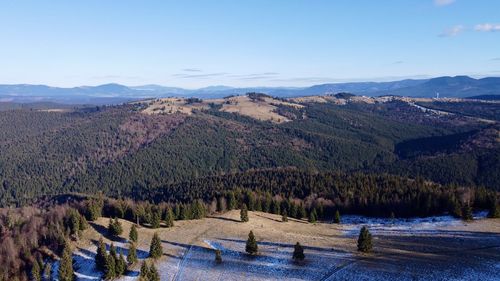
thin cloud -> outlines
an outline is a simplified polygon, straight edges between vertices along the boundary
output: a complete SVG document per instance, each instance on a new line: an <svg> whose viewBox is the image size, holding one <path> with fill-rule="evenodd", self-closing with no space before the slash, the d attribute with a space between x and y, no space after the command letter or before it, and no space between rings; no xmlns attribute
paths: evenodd
<svg viewBox="0 0 500 281"><path fill-rule="evenodd" d="M465 29L463 25L456 25L446 30L440 34L438 35L441 37L454 37L458 35L464 31Z"/></svg>
<svg viewBox="0 0 500 281"><path fill-rule="evenodd" d="M193 78L202 79L214 77L218 77L227 75L227 73L219 72L221 73L215 73L197 74L186 74L182 73L174 74L171 76L187 79L195 79Z"/></svg>
<svg viewBox="0 0 500 281"><path fill-rule="evenodd" d="M495 57L497 58L492 58L491 61L500 61L500 57Z"/></svg>
<svg viewBox="0 0 500 281"><path fill-rule="evenodd" d="M187 72L202 72L202 71L201 69L193 68L184 68L186 69L182 69L182 71Z"/></svg>
<svg viewBox="0 0 500 281"><path fill-rule="evenodd" d="M402 64L405 62L403 61L396 61L392 63L393 65Z"/></svg>
<svg viewBox="0 0 500 281"><path fill-rule="evenodd" d="M242 74L240 74L230 75L230 77L243 80L260 80L274 78L280 74L276 72L264 72L262 73Z"/></svg>
<svg viewBox="0 0 500 281"><path fill-rule="evenodd" d="M474 29L477 31L484 32L496 32L500 31L500 24L499 24L483 23L485 24L480 24L476 25Z"/></svg>
<svg viewBox="0 0 500 281"><path fill-rule="evenodd" d="M437 6L446 6L454 3L456 1L454 0L434 0L434 4Z"/></svg>

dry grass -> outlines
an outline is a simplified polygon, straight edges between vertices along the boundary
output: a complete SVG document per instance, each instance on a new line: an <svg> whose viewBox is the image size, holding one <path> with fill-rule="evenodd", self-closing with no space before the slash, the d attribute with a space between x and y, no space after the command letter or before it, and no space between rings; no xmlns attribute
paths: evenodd
<svg viewBox="0 0 500 281"><path fill-rule="evenodd" d="M445 277L453 276L463 279L465 275L478 280L494 280L495 266L500 260L498 249L500 241L500 219L490 220L480 220L469 223L457 223L438 227L433 231L420 232L416 228L407 233L374 234L374 254L360 255L356 250L357 234L348 234L351 226L323 223L311 224L301 220L290 219L289 222L283 223L280 216L258 212L249 212L250 221L246 223L239 222L239 211L231 211L225 214L200 220L184 221L176 221L174 228L147 229L143 227L139 228L139 248L144 258L147 254L153 233L158 232L163 244L165 254L157 263L162 280L256 280L279 280L284 278L295 280L355 280L367 278L371 280L399 280L401 272L413 278L425 278L431 276L440 280ZM101 218L94 224L92 229L85 232L85 238L78 242L80 248L96 251L94 245L107 225L108 219ZM250 259L244 255L244 243L250 230L255 233L261 253L258 258ZM302 265L293 264L290 259L292 248L297 241L306 247L306 263ZM213 260L213 247L223 249L223 265L217 267ZM127 236L131 223L123 220L124 230L123 239ZM126 241L118 242L114 245L124 246ZM133 276L127 276L122 280L133 280ZM133 271L137 274L138 264Z"/></svg>
<svg viewBox="0 0 500 281"><path fill-rule="evenodd" d="M223 99L209 99L194 103L187 103L185 98L169 98L150 100L142 102L147 107L142 111L147 114L169 114L180 113L190 115L196 110L208 109L211 104L222 105L220 110L224 112L236 113L263 121L269 121L279 123L290 121L287 117L281 115L275 112L278 105L284 105L302 109L303 105L284 101L268 97L260 99L251 99L247 96L237 96Z"/></svg>

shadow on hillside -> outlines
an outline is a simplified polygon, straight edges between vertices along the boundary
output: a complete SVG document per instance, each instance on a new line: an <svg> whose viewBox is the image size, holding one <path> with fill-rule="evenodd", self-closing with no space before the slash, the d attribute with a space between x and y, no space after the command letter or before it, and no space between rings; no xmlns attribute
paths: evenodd
<svg viewBox="0 0 500 281"><path fill-rule="evenodd" d="M123 247L115 245L114 245L116 249L116 253L118 254L122 253L125 257L125 259L128 254L128 248ZM136 251L138 259L144 259L148 257L149 253L146 251L140 249L136 249ZM80 251L85 254L89 256L91 255L95 256L95 253L91 251L85 249L79 248ZM96 240L91 240L93 244L98 248L99 242L100 241ZM110 244L106 243L105 244L106 248L106 252L110 250Z"/></svg>
<svg viewBox="0 0 500 281"><path fill-rule="evenodd" d="M126 243L127 241L127 240L123 238L110 235L109 236L108 229L101 225L97 224L93 222L91 222L89 223L92 228L95 228L93 229L104 237L110 240L115 242L119 242Z"/></svg>
<svg viewBox="0 0 500 281"><path fill-rule="evenodd" d="M242 221L234 219L230 218L223 217L211 216L206 217L208 218L220 220L234 222L240 223Z"/></svg>

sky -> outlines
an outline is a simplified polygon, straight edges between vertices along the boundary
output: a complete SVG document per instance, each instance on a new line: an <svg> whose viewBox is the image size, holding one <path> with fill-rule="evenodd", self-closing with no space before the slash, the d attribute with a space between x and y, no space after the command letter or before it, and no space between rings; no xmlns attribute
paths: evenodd
<svg viewBox="0 0 500 281"><path fill-rule="evenodd" d="M475 77L500 76L500 1L494 0L205 0L152 1L148 0L82 0L78 1L0 0L0 84L41 84L65 87L119 83L129 86L151 84L189 88L198 88L212 85L243 86L306 86L316 84L355 81L386 81L410 78L424 78L440 76L469 75Z"/></svg>

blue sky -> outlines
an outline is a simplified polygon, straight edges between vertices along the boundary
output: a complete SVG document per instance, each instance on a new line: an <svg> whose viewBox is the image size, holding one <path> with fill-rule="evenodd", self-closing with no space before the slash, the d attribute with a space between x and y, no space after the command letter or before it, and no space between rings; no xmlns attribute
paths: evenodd
<svg viewBox="0 0 500 281"><path fill-rule="evenodd" d="M247 86L301 86L331 82L360 81L379 81L447 75L500 76L500 1L494 0L237 0L212 0L144 1L112 0L50 1L0 0L0 84L30 83L57 86L93 85L114 82L130 85L156 84L194 88L212 85Z"/></svg>

